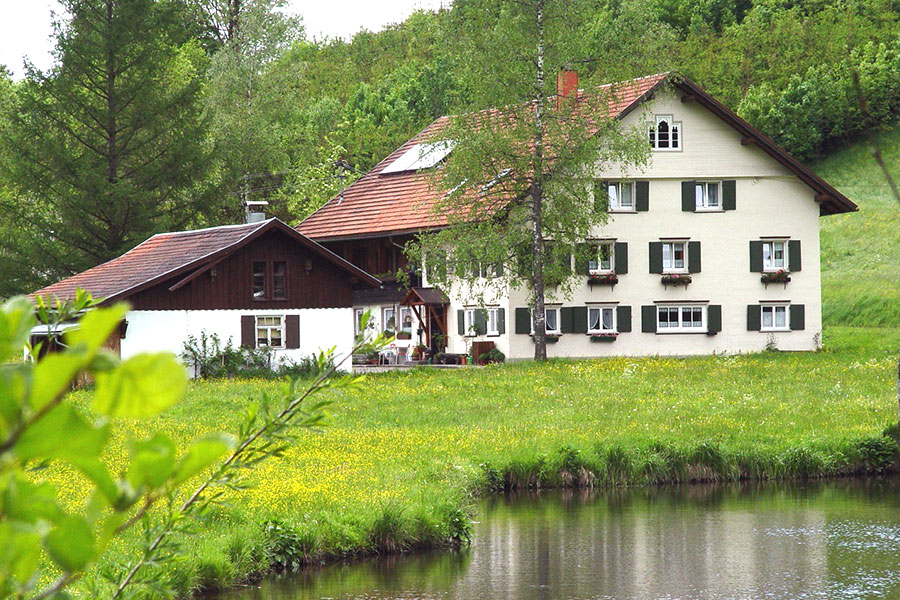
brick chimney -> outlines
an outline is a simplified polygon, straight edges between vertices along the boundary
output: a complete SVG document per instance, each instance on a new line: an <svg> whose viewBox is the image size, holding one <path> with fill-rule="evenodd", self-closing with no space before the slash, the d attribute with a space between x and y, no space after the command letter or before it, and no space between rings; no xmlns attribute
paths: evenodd
<svg viewBox="0 0 900 600"><path fill-rule="evenodd" d="M576 98L578 87L578 75L575 70L561 69L557 76L557 91L558 101L564 98Z"/></svg>

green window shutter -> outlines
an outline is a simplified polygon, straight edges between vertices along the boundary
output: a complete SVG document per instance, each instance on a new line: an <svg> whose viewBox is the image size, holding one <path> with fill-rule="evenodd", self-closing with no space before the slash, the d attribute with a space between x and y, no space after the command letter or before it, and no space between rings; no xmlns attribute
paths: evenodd
<svg viewBox="0 0 900 600"><path fill-rule="evenodd" d="M649 181L635 181L635 210L638 212L645 212L649 211Z"/></svg>
<svg viewBox="0 0 900 600"><path fill-rule="evenodd" d="M506 317L504 308L498 308L498 330L499 334L506 334Z"/></svg>
<svg viewBox="0 0 900 600"><path fill-rule="evenodd" d="M701 245L699 241L690 241L688 244L688 269L689 273L697 273L701 272Z"/></svg>
<svg viewBox="0 0 900 600"><path fill-rule="evenodd" d="M596 256L598 252L597 246L593 244L583 243L576 246L575 266L576 274L589 274L589 262L594 254L593 260L596 260Z"/></svg>
<svg viewBox="0 0 900 600"><path fill-rule="evenodd" d="M572 311L573 319L573 333L586 333L588 328L587 325L587 306L579 306L577 307L573 307Z"/></svg>
<svg viewBox="0 0 900 600"><path fill-rule="evenodd" d="M474 316L475 331L477 335L485 335L487 332L486 326L487 320L487 311L484 309L476 309Z"/></svg>
<svg viewBox="0 0 900 600"><path fill-rule="evenodd" d="M801 259L801 244L799 240L789 240L788 245L788 252L789 270L792 272L797 272L801 271L802 262Z"/></svg>
<svg viewBox="0 0 900 600"><path fill-rule="evenodd" d="M663 270L663 263L662 242L649 242L649 272L652 273L661 274Z"/></svg>
<svg viewBox="0 0 900 600"><path fill-rule="evenodd" d="M682 211L692 212L696 212L696 200L695 191L696 181L682 181L681 185L682 189Z"/></svg>
<svg viewBox="0 0 900 600"><path fill-rule="evenodd" d="M250 348L254 348L256 345L256 335L255 316L251 315L243 315L240 320L241 326L241 347Z"/></svg>
<svg viewBox="0 0 900 600"><path fill-rule="evenodd" d="M515 310L515 334L529 334L531 330L531 320L530 311L528 308L518 307Z"/></svg>
<svg viewBox="0 0 900 600"><path fill-rule="evenodd" d="M801 304L791 304L789 308L790 310L790 330L805 330L805 306Z"/></svg>
<svg viewBox="0 0 900 600"><path fill-rule="evenodd" d="M465 328L465 310L457 310L457 329L459 335L466 335Z"/></svg>
<svg viewBox="0 0 900 600"><path fill-rule="evenodd" d="M747 306L747 331L760 331L761 327L761 309L760 305L756 304Z"/></svg>
<svg viewBox="0 0 900 600"><path fill-rule="evenodd" d="M614 270L616 274L626 274L628 271L628 244L624 242L616 242L614 246Z"/></svg>
<svg viewBox="0 0 900 600"><path fill-rule="evenodd" d="M749 242L750 262L750 272L763 272L763 242L758 240L753 240Z"/></svg>
<svg viewBox="0 0 900 600"><path fill-rule="evenodd" d="M642 306L641 310L642 316L642 332L647 333L655 333L657 330L657 311L656 306L653 305L649 306Z"/></svg>
<svg viewBox="0 0 900 600"><path fill-rule="evenodd" d="M724 211L736 210L736 180L726 180L722 182L722 206Z"/></svg>
<svg viewBox="0 0 900 600"><path fill-rule="evenodd" d="M722 330L721 313L721 305L709 305L707 308L707 334L716 334Z"/></svg>
<svg viewBox="0 0 900 600"><path fill-rule="evenodd" d="M494 264L494 276L497 277L502 277L504 273L504 267L502 262L498 262Z"/></svg>
<svg viewBox="0 0 900 600"><path fill-rule="evenodd" d="M594 196L594 207L596 212L600 213L604 213L608 212L608 182L604 180L595 180L593 192Z"/></svg>
<svg viewBox="0 0 900 600"><path fill-rule="evenodd" d="M631 306L623 305L616 306L617 329L619 333L627 333L632 331L632 323Z"/></svg>
<svg viewBox="0 0 900 600"><path fill-rule="evenodd" d="M562 307L560 310L560 328L562 333L575 333L574 318L574 312L572 307Z"/></svg>

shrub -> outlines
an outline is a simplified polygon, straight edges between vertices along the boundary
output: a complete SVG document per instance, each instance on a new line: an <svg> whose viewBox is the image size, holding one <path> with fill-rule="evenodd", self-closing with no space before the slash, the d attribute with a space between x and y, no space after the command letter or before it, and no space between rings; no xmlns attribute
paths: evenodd
<svg viewBox="0 0 900 600"><path fill-rule="evenodd" d="M482 364L499 363L503 363L505 360L505 354L497 348L494 348L480 355L479 360Z"/></svg>

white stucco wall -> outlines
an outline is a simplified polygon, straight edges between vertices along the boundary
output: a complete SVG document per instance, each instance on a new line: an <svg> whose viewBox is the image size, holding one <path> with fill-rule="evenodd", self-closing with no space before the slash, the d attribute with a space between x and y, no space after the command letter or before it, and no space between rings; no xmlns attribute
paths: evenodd
<svg viewBox="0 0 900 600"><path fill-rule="evenodd" d="M562 306L581 306L596 302L615 302L632 307L632 332L622 334L613 343L595 343L585 334L564 334L557 343L548 345L548 355L578 357L613 355L682 355L762 351L770 339L781 350L815 350L821 335L821 312L819 234L819 209L812 190L779 163L753 145L743 146L738 132L694 102L683 104L677 94L663 91L648 106L644 115L637 111L624 119L626 127L651 114L669 114L683 123L681 151L654 151L650 165L641 172L625 172L616 166L604 166L598 173L598 178L613 179L626 177L650 181L649 212L611 215L609 222L594 231L594 236L628 243L628 273L620 276L617 286L588 286L585 276L571 298L558 299ZM690 300L722 306L722 330L718 335L641 333L641 307L659 302ZM649 243L667 237L681 237L701 242L702 267L688 287L662 286L659 274L649 273ZM802 271L791 274L791 283L762 285L759 273L749 271L749 241L775 235L801 241ZM736 210L710 213L684 212L681 206L681 181L697 179L732 179L736 181ZM776 300L805 305L805 330L774 333L747 331L747 305ZM510 359L533 357L532 337L515 333L515 307L527 306L527 290L520 289L494 299L506 309L506 335L491 339ZM450 311L451 352L465 352L465 340L457 334L457 310L469 304L462 286L453 286Z"/></svg>
<svg viewBox="0 0 900 600"><path fill-rule="evenodd" d="M276 359L296 360L336 345L335 358L338 362L351 351L354 338L352 308L327 308L322 309L265 310L188 310L130 311L126 317L128 325L125 338L121 340L121 355L124 359L141 352L169 351L179 356L189 335L197 337L204 331L208 334L217 334L223 346L230 340L236 348L241 343L241 316L248 315L261 316L299 314L300 344L299 349L282 349L274 351ZM344 363L345 371L350 369L350 360Z"/></svg>

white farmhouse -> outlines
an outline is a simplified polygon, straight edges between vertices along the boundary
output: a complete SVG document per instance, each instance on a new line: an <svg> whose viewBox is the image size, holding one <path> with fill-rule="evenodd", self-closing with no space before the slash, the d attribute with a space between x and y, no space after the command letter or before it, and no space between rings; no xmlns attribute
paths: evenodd
<svg viewBox="0 0 900 600"><path fill-rule="evenodd" d="M548 348L549 356L584 357L611 355L678 355L751 352L773 345L782 350L816 350L821 344L819 217L857 210L848 199L689 80L677 75L661 74L616 84L610 110L626 126L651 122L648 140L653 150L650 164L638 173L610 166L597 175L596 193L608 196L609 220L585 242L596 247L596 260L571 266L581 280L572 297L548 306L547 321L553 342ZM440 118L303 222L297 229L370 273L390 273L407 267L401 247L418 232L446 226L446 221L433 210L436 192L428 187L427 171L453 149L447 144L432 146L421 161L409 161L412 151L435 139L448 120ZM372 308L383 328L402 332L407 344L433 344L437 334L445 336L449 352L465 353L476 342L492 344L513 359L534 356L526 289L510 290L486 301L475 301L464 282L440 293L413 273L410 290L389 281L383 289L358 292L353 300L357 314Z"/></svg>
<svg viewBox="0 0 900 600"><path fill-rule="evenodd" d="M252 223L154 235L123 255L37 291L32 296L64 299L73 298L77 289L84 289L107 304L125 300L131 307L119 329L108 344L124 359L141 352L182 351L189 336L217 335L223 345L230 340L235 346L271 348L275 359L298 359L335 346L338 359L349 354L354 342L351 305L354 289L377 289L381 282L275 218Z"/></svg>

